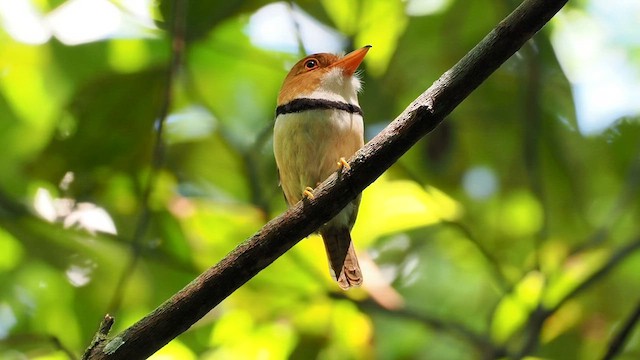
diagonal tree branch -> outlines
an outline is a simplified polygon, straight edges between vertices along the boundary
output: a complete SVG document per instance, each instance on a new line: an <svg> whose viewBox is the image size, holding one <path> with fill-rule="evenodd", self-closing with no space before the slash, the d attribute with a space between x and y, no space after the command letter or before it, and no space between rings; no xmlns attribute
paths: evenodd
<svg viewBox="0 0 640 360"><path fill-rule="evenodd" d="M461 60L422 94L384 130L373 139L350 160L351 169L339 176L333 175L316 189L313 200L298 203L282 215L272 220L248 240L241 244L216 265L209 269L144 318L111 339L92 349L87 359L143 359L152 354L178 335L185 331L229 295L336 214L387 169L420 139L432 130L459 104L493 72L510 57L566 4L567 0L524 0L520 5Z"/></svg>

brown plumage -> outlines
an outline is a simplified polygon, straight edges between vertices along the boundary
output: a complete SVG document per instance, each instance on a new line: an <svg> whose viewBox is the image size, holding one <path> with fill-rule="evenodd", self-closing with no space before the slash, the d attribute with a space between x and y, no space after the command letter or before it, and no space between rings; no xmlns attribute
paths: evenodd
<svg viewBox="0 0 640 360"><path fill-rule="evenodd" d="M340 171L348 159L363 146L363 120L356 93L360 90L360 81L354 74L369 49L368 45L343 57L325 53L310 55L299 61L291 70L285 79L279 95L276 122L274 128L274 151L282 188L289 205L293 205L305 197L312 197L312 189L334 172ZM350 236L350 230L354 225L360 200L359 195L335 217L321 227L319 231L324 241L332 275L341 288L345 289L362 284L362 276Z"/></svg>

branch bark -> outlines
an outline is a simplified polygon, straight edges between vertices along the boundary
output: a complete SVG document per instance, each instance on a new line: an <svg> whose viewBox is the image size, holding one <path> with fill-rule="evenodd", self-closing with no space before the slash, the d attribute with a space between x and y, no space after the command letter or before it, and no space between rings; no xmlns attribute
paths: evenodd
<svg viewBox="0 0 640 360"><path fill-rule="evenodd" d="M376 179L419 140L436 127L459 104L505 61L510 57L564 6L568 0L525 0L462 59L415 100L385 129L361 149L350 161L351 168L338 177L334 174L315 190L315 199L298 203L282 215L272 220L248 240L241 244L216 265L206 271L144 318L111 339L91 349L88 359L143 359L149 356L190 327L233 292L332 217Z"/></svg>

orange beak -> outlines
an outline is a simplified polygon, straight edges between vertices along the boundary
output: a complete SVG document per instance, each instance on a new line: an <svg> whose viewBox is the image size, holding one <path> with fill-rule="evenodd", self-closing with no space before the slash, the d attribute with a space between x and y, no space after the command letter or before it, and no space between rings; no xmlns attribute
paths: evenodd
<svg viewBox="0 0 640 360"><path fill-rule="evenodd" d="M371 47L371 45L366 45L366 46L357 50L353 51L331 65L331 67L336 66L342 68L344 73L349 76L353 75L363 60L368 51Z"/></svg>

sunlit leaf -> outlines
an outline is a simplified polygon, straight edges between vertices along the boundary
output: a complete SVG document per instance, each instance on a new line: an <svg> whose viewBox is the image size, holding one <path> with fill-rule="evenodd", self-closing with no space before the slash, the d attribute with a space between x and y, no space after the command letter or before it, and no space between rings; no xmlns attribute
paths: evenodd
<svg viewBox="0 0 640 360"><path fill-rule="evenodd" d="M533 271L527 274L515 287L513 293L505 296L498 305L494 313L491 332L492 336L497 342L502 343L509 339L517 330L521 328L537 305L540 299L545 280L541 273Z"/></svg>
<svg viewBox="0 0 640 360"><path fill-rule="evenodd" d="M575 289L580 284L589 276L595 272L607 259L610 253L608 250L602 249L575 255L566 259L562 273L558 274L556 278L551 281L545 293L544 300L544 304L549 307L556 304L571 291Z"/></svg>
<svg viewBox="0 0 640 360"><path fill-rule="evenodd" d="M69 355L62 351L58 351L44 355L41 355L33 357L34 360L67 360Z"/></svg>
<svg viewBox="0 0 640 360"><path fill-rule="evenodd" d="M22 245L10 234L0 227L0 271L6 271L10 270L18 265L21 261L24 254L24 249Z"/></svg>
<svg viewBox="0 0 640 360"><path fill-rule="evenodd" d="M172 341L160 350L148 358L154 360L171 360L175 359L194 360L198 358L188 347L177 340Z"/></svg>
<svg viewBox="0 0 640 360"><path fill-rule="evenodd" d="M152 59L147 42L139 39L128 39L109 42L109 62L112 68L120 72L129 73L140 71L146 66L148 66Z"/></svg>
<svg viewBox="0 0 640 360"><path fill-rule="evenodd" d="M364 192L356 224L352 237L366 244L371 242L377 237L393 233L434 224L444 220L453 220L459 217L462 209L455 201L434 187L423 188L415 182L404 180L391 180L382 176Z"/></svg>
<svg viewBox="0 0 640 360"><path fill-rule="evenodd" d="M357 30L358 24L353 18L357 18L359 7L359 2L356 0L323 0L322 3L327 13L335 25L337 29L346 34L353 36Z"/></svg>
<svg viewBox="0 0 640 360"><path fill-rule="evenodd" d="M545 322L541 336L541 340L544 342L549 342L560 336L568 330L575 326L581 320L584 315L583 310L579 303L575 302L570 302L563 307Z"/></svg>
<svg viewBox="0 0 640 360"><path fill-rule="evenodd" d="M184 230L193 250L193 260L203 268L208 268L215 260L220 258L259 229L263 222L262 213L257 209L247 205L218 203L199 201L190 205L194 211L186 214L182 221Z"/></svg>
<svg viewBox="0 0 640 360"><path fill-rule="evenodd" d="M356 46L370 44L374 47L367 56L365 60L367 67L367 71L372 76L380 76L385 72L390 61L395 52L399 37L403 34L408 22L404 11L405 5L405 1L395 0L376 0L361 2L362 8L359 23L359 30L355 38Z"/></svg>
<svg viewBox="0 0 640 360"><path fill-rule="evenodd" d="M255 324L249 313L242 310L228 311L216 322L211 337L211 343L217 345L217 349L208 354L205 358L210 359L243 358L257 358L264 355L270 359L287 359L292 350L295 343L295 337L289 326L285 324Z"/></svg>
<svg viewBox="0 0 640 360"><path fill-rule="evenodd" d="M498 215L499 223L502 227L501 229L506 235L517 237L524 237L532 235L539 231L543 221L543 211L537 200L528 193L524 192L515 192L502 201L501 208Z"/></svg>

